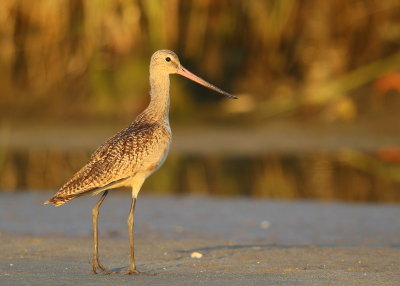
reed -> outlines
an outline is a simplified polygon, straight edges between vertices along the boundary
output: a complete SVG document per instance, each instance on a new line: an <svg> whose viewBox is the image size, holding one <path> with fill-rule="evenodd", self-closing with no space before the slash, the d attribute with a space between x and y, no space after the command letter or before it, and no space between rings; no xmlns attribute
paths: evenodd
<svg viewBox="0 0 400 286"><path fill-rule="evenodd" d="M354 116L358 115L357 101L350 95L391 70L390 65L369 65L390 60L400 48L398 1L320 1L316 0L298 1L291 0L277 1L254 0L250 1L150 0L89 1L79 0L38 1L2 0L0 12L0 117L5 120L35 118L64 120L68 118L87 118L126 119L125 112L137 112L145 103L148 56L156 49L167 48L175 50L191 68L201 74L207 74L211 80L236 93L246 93L266 107L247 111L260 114L259 119L267 111L276 107L280 113L312 112L302 107L311 101L322 107L338 104L343 96L354 105ZM173 84L177 86L173 108L191 113L195 110L207 110L210 100L203 96L186 97L187 87L180 81ZM203 89L195 87L190 92L196 94L204 93ZM178 119L185 114L172 112ZM286 107L278 99L285 97ZM199 118L206 112L197 112Z"/></svg>

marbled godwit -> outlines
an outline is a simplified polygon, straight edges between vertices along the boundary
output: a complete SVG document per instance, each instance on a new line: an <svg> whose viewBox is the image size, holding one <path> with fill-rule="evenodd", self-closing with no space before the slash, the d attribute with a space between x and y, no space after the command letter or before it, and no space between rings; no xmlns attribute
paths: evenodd
<svg viewBox="0 0 400 286"><path fill-rule="evenodd" d="M92 213L94 248L92 262L93 272L97 274L97 268L106 273L111 273L99 263L98 246L98 220L99 208L107 195L108 190L123 186L131 187L132 193L132 200L128 220L128 226L130 242L130 265L127 274L140 274L135 265L134 250L134 214L136 199L145 179L158 169L164 161L168 153L171 140L171 130L169 124L169 107L170 101L169 90L170 84L169 75L177 73L211 89L231 98L236 98L193 74L184 68L180 63L178 57L174 52L167 50L159 50L152 55L150 65L150 93L151 99L148 106L133 122L130 126L110 138L94 152L87 163L50 199L44 203L59 206L77 197L89 193L93 195L102 194L99 200L93 208Z"/></svg>

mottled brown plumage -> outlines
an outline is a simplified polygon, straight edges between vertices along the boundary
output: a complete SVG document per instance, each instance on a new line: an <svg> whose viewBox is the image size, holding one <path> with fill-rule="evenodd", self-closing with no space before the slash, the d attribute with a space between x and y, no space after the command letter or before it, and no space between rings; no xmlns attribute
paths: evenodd
<svg viewBox="0 0 400 286"><path fill-rule="evenodd" d="M150 93L151 99L148 106L135 120L130 126L110 138L93 153L86 165L81 168L69 181L65 183L55 195L44 203L59 206L75 198L85 194L102 194L101 198L92 210L93 217L94 251L92 262L94 274L99 269L106 273L110 273L100 263L98 257L98 233L97 229L99 208L107 194L108 190L123 186L132 187L132 203L128 219L128 224L130 239L130 265L128 274L140 274L136 269L134 258L134 239L133 232L135 201L145 179L159 168L167 156L171 139L171 130L169 124L169 105L170 101L169 92L170 83L169 75L177 73L232 98L236 98L191 73L182 67L176 54L167 50L160 50L153 54L150 64Z"/></svg>
<svg viewBox="0 0 400 286"><path fill-rule="evenodd" d="M160 159L167 155L171 138L171 132L169 127L159 122L148 123L138 120L133 122L130 126L109 139L95 151L86 165L82 168L66 183L61 188L47 203L52 203L58 206L63 204L74 198L89 192L95 194L105 190L115 188L121 186L130 186L130 179L135 176L142 176L147 177L160 166Z"/></svg>

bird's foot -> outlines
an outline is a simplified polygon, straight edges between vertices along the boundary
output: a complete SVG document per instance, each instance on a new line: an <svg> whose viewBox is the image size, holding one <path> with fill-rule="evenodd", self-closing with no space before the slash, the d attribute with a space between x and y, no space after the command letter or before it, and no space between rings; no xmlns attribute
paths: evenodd
<svg viewBox="0 0 400 286"><path fill-rule="evenodd" d="M125 274L130 275L136 275L151 276L155 276L156 274L151 273L147 273L139 272L138 270L134 269L130 269L126 271Z"/></svg>
<svg viewBox="0 0 400 286"><path fill-rule="evenodd" d="M100 263L98 259L94 258L92 258L91 265L92 263L92 267L94 274L97 274L97 269L100 269L101 270L103 274L108 274L106 275L110 274L115 273L108 270L103 266Z"/></svg>

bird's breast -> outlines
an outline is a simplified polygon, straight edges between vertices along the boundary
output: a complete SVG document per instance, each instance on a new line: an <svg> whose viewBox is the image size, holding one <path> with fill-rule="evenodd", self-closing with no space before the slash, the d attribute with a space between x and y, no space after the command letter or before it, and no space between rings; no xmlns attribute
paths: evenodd
<svg viewBox="0 0 400 286"><path fill-rule="evenodd" d="M168 155L170 147L171 137L171 132L169 127L165 126L153 134L152 138L148 138L143 146L142 151L141 167L140 168L143 173L147 177L159 169L164 162Z"/></svg>

